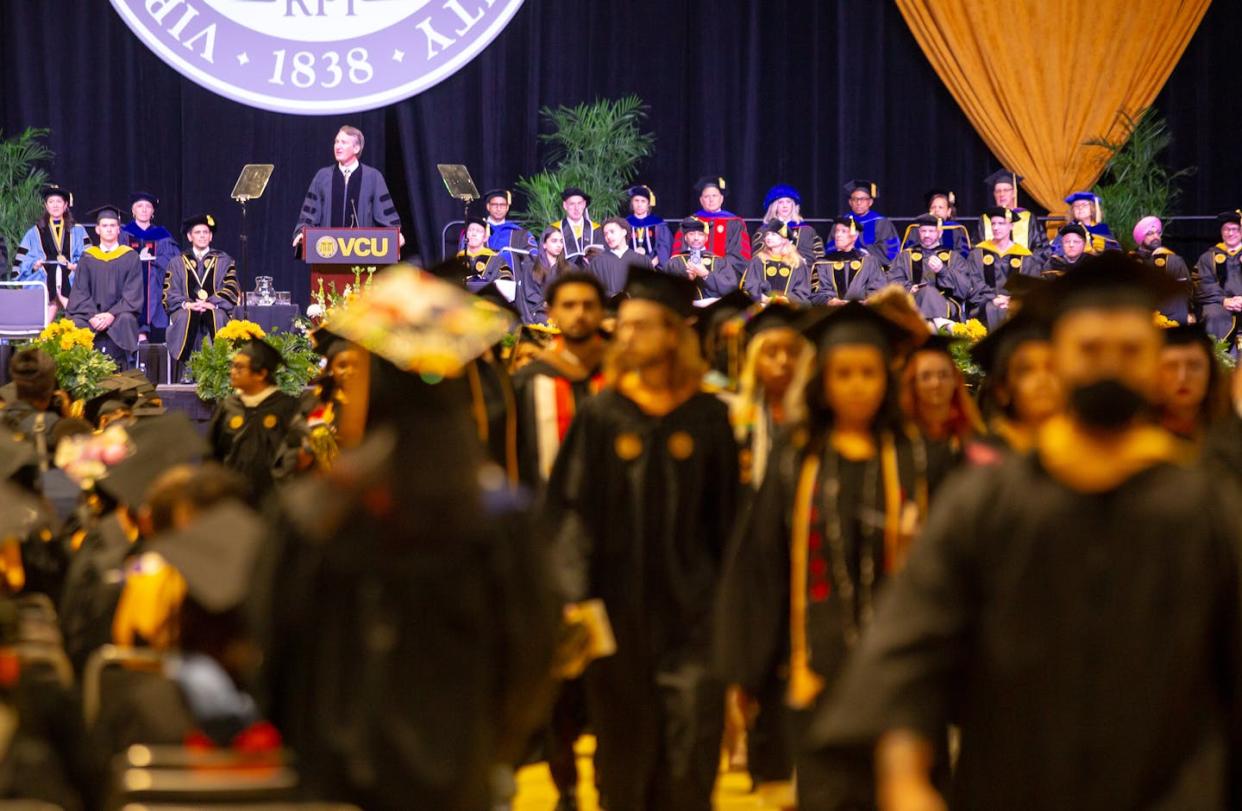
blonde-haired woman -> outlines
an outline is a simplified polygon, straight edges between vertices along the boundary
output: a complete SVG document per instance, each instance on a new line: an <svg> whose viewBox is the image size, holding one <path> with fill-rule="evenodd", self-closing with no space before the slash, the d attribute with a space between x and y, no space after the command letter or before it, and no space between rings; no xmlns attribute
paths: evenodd
<svg viewBox="0 0 1242 811"><path fill-rule="evenodd" d="M759 232L762 237L763 246L751 260L742 276L740 288L756 301L782 300L805 305L811 303L812 295L810 267L792 241L790 227L779 220L773 219L764 223Z"/></svg>
<svg viewBox="0 0 1242 811"><path fill-rule="evenodd" d="M812 226L803 222L800 209L801 199L799 192L793 187L785 184L778 184L769 190L763 202L765 213L762 220L766 223L776 219L788 226L790 239L801 255L809 268L824 255L824 244L822 239ZM752 236L752 253L758 253L763 243L762 228Z"/></svg>

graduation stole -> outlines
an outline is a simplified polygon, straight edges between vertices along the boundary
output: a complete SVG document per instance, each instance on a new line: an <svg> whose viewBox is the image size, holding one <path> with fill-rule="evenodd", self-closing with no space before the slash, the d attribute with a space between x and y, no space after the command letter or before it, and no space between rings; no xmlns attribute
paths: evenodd
<svg viewBox="0 0 1242 811"><path fill-rule="evenodd" d="M1003 251L999 250L989 239L982 242L977 246L982 252L983 273L986 285L995 291L997 282L995 263L1000 259L1008 258L1008 266L1012 272L1020 272L1023 258L1032 254L1027 249L1015 241Z"/></svg>
<svg viewBox="0 0 1242 811"><path fill-rule="evenodd" d="M837 453L829 445L831 440L825 437L825 450L808 452L802 462L795 494L792 520L790 590L790 670L785 703L796 709L807 709L825 687L823 679L812 667L806 627L809 590L809 557L812 538L812 517L819 514L814 505L816 487L823 458L828 453ZM884 527L885 571L894 571L904 563L905 552L901 531L902 498L894 436L886 430L880 437L880 472L884 497ZM816 601L823 601L832 595L826 572L817 576L817 584L822 586L815 595ZM854 605L842 606L842 616L853 613ZM815 539L822 545L820 528L815 526ZM834 501L840 494L831 494Z"/></svg>
<svg viewBox="0 0 1242 811"><path fill-rule="evenodd" d="M841 299L848 291L849 287L862 269L863 263L861 258L856 257L848 261L848 270L846 260L827 260L831 267L830 280L833 286L835 298Z"/></svg>
<svg viewBox="0 0 1242 811"><path fill-rule="evenodd" d="M1017 221L1012 223L1011 237L1014 242L1029 249L1032 230L1033 217L1029 211L1024 209L1011 209L1018 217ZM993 237L990 219L984 216L982 220L984 240L990 242Z"/></svg>
<svg viewBox="0 0 1242 811"><path fill-rule="evenodd" d="M45 231L48 237L48 243L55 251L57 257L65 254L65 221L63 218L58 222L49 221ZM52 255L47 258L54 258Z"/></svg>
<svg viewBox="0 0 1242 811"><path fill-rule="evenodd" d="M922 285L924 253L922 248L915 248L910 250L911 269L910 276L912 286ZM931 252L938 257L947 268L951 252L947 250L941 250Z"/></svg>
<svg viewBox="0 0 1242 811"><path fill-rule="evenodd" d="M533 378L532 383L538 464L540 475L546 480L550 475L556 456L574 418L577 404L573 381L565 377L540 374ZM602 373L595 373L586 382L591 395L603 390L605 381Z"/></svg>
<svg viewBox="0 0 1242 811"><path fill-rule="evenodd" d="M779 279L784 279L784 286L780 293L787 297L789 288L792 282L792 271L796 265L789 262L778 259L773 255L768 254L763 260L764 279L773 290L779 283Z"/></svg>
<svg viewBox="0 0 1242 811"><path fill-rule="evenodd" d="M473 275L478 276L483 276L492 257L498 255L488 248L481 248L479 252L474 254L469 254L464 250L457 255L463 259L469 272Z"/></svg>
<svg viewBox="0 0 1242 811"><path fill-rule="evenodd" d="M1227 263L1229 259L1238 257L1242 250L1242 246L1231 253L1223 242L1214 246L1214 253L1213 258L1215 265L1215 273L1219 284L1223 289L1228 278Z"/></svg>

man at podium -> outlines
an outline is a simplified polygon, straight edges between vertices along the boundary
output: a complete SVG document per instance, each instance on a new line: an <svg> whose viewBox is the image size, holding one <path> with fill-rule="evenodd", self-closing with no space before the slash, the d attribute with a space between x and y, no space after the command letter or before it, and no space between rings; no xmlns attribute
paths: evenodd
<svg viewBox="0 0 1242 811"><path fill-rule="evenodd" d="M292 243L295 247L301 242L303 227L366 228L380 227L400 228L401 222L381 171L358 161L364 145L363 132L351 126L343 126L336 135L333 146L336 165L319 169L310 184L299 217ZM404 246L404 235L399 235L398 244Z"/></svg>

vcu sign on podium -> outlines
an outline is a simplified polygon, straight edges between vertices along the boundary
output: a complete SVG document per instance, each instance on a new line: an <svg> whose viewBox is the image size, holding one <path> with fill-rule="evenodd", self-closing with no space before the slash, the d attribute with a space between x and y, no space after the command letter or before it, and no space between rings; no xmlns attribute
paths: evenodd
<svg viewBox="0 0 1242 811"><path fill-rule="evenodd" d="M302 245L306 246L304 258L308 264L337 264L379 266L393 264L399 261L399 247L398 230L393 228L308 228L304 229Z"/></svg>

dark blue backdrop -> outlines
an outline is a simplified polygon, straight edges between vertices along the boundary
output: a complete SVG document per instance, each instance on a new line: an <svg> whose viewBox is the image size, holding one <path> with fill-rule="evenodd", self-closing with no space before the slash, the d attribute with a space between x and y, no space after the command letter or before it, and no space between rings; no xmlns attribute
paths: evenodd
<svg viewBox="0 0 1242 811"><path fill-rule="evenodd" d="M874 177L881 189L877 209L890 214L917 214L924 190L941 184L957 189L963 214L979 210L985 195L979 179L997 165L925 60L892 2L839 3L816 0L627 0L620 2L529 0L496 42L459 73L420 96L378 111L341 117L302 117L257 111L216 96L183 79L132 36L105 0L3 0L0 6L0 125L7 133L28 125L52 127L53 176L77 192L79 212L124 197L131 188L151 189L165 198L160 220L172 225L183 215L207 209L221 219L220 244L236 251L237 208L227 197L239 168L245 162L272 162L278 167L267 196L252 206L251 274L262 269L304 298L305 270L292 259L286 244L312 171L330 162L330 142L340 123L353 123L367 133L365 161L383 167L398 202L412 250L436 255L441 227L460 212L442 188L435 163L466 163L482 188L505 184L540 167L538 108L636 92L647 101L658 145L641 178L657 189L665 216L681 215L695 204L689 186L700 175L719 172L730 180L729 208L757 217L763 193L774 182L789 182L802 189L806 216L829 216L844 206L840 183L851 177ZM1217 2L1158 100L1177 138L1169 162L1201 169L1185 186L1184 213L1237 207L1242 107L1236 88L1234 32L1242 28L1242 3Z"/></svg>

